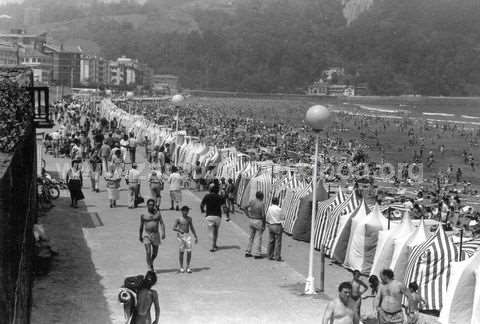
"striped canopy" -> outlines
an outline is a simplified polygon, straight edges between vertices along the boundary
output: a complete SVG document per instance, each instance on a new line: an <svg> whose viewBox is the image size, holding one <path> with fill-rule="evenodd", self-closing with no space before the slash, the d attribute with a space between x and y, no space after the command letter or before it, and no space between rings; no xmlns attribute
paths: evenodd
<svg viewBox="0 0 480 324"><path fill-rule="evenodd" d="M458 249L444 231L442 226L439 226L435 234L428 239L423 243L413 248L409 256L407 268L404 279L405 286L412 282L416 282L419 287L419 293L424 299L426 304L424 309L438 311L442 308L450 276L450 263L456 260L459 252Z"/></svg>
<svg viewBox="0 0 480 324"><path fill-rule="evenodd" d="M336 208L334 207L341 205L347 199L346 196L341 189L339 186L336 196L334 198L318 203L315 222L314 237L315 249L322 249L322 241L323 237L327 235L327 226L330 213Z"/></svg>

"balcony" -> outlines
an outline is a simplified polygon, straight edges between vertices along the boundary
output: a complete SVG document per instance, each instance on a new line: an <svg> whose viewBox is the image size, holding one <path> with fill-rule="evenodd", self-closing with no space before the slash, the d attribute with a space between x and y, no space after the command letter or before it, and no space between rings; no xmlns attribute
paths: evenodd
<svg viewBox="0 0 480 324"><path fill-rule="evenodd" d="M34 122L36 128L52 128L54 124L50 117L49 102L49 87L30 87L31 94L32 106L34 109Z"/></svg>

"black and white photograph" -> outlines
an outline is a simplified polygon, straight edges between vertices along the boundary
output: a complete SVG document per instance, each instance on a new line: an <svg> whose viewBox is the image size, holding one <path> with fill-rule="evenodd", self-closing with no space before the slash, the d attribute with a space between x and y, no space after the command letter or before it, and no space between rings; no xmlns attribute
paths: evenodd
<svg viewBox="0 0 480 324"><path fill-rule="evenodd" d="M480 324L480 0L0 0L0 324Z"/></svg>

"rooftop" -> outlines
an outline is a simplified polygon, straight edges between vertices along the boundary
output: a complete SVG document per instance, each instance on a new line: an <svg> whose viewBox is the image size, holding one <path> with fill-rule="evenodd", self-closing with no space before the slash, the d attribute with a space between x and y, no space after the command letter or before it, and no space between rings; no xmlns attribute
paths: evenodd
<svg viewBox="0 0 480 324"><path fill-rule="evenodd" d="M83 52L79 46L64 45L50 44L45 44L45 47L55 52L64 53L77 53L79 54Z"/></svg>

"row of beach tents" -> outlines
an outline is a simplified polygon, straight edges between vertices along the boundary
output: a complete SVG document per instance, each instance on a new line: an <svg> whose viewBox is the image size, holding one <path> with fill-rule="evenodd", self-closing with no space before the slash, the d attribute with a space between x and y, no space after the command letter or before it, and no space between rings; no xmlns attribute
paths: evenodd
<svg viewBox="0 0 480 324"><path fill-rule="evenodd" d="M428 231L423 220L412 220L406 212L402 220L388 222L379 204L370 206L353 191L345 193L340 187L334 196L330 197L322 182L318 181L316 191L317 211L314 222L314 246L332 260L348 269L357 270L366 275L379 275L382 269L389 268L393 270L396 278L407 285L411 282L418 283L420 295L425 299L425 310L440 311L440 321L444 324L465 323L480 324L480 239L460 242L458 237L446 233L441 225L433 232ZM218 178L233 179L236 184L235 202L242 208L246 207L257 191L262 191L265 196L266 209L274 196L278 198L286 216L284 231L297 240L310 242L313 185L310 178L302 175L295 166L285 167L269 162L252 161L246 156L232 148L224 149L204 145L198 138L189 137L184 133L178 134L167 128L162 128L141 116L128 114L105 99L100 105L101 114L109 120L115 118L138 138L147 136L160 146L169 142L178 164L188 171L198 160L203 167L215 166L214 176Z"/></svg>

